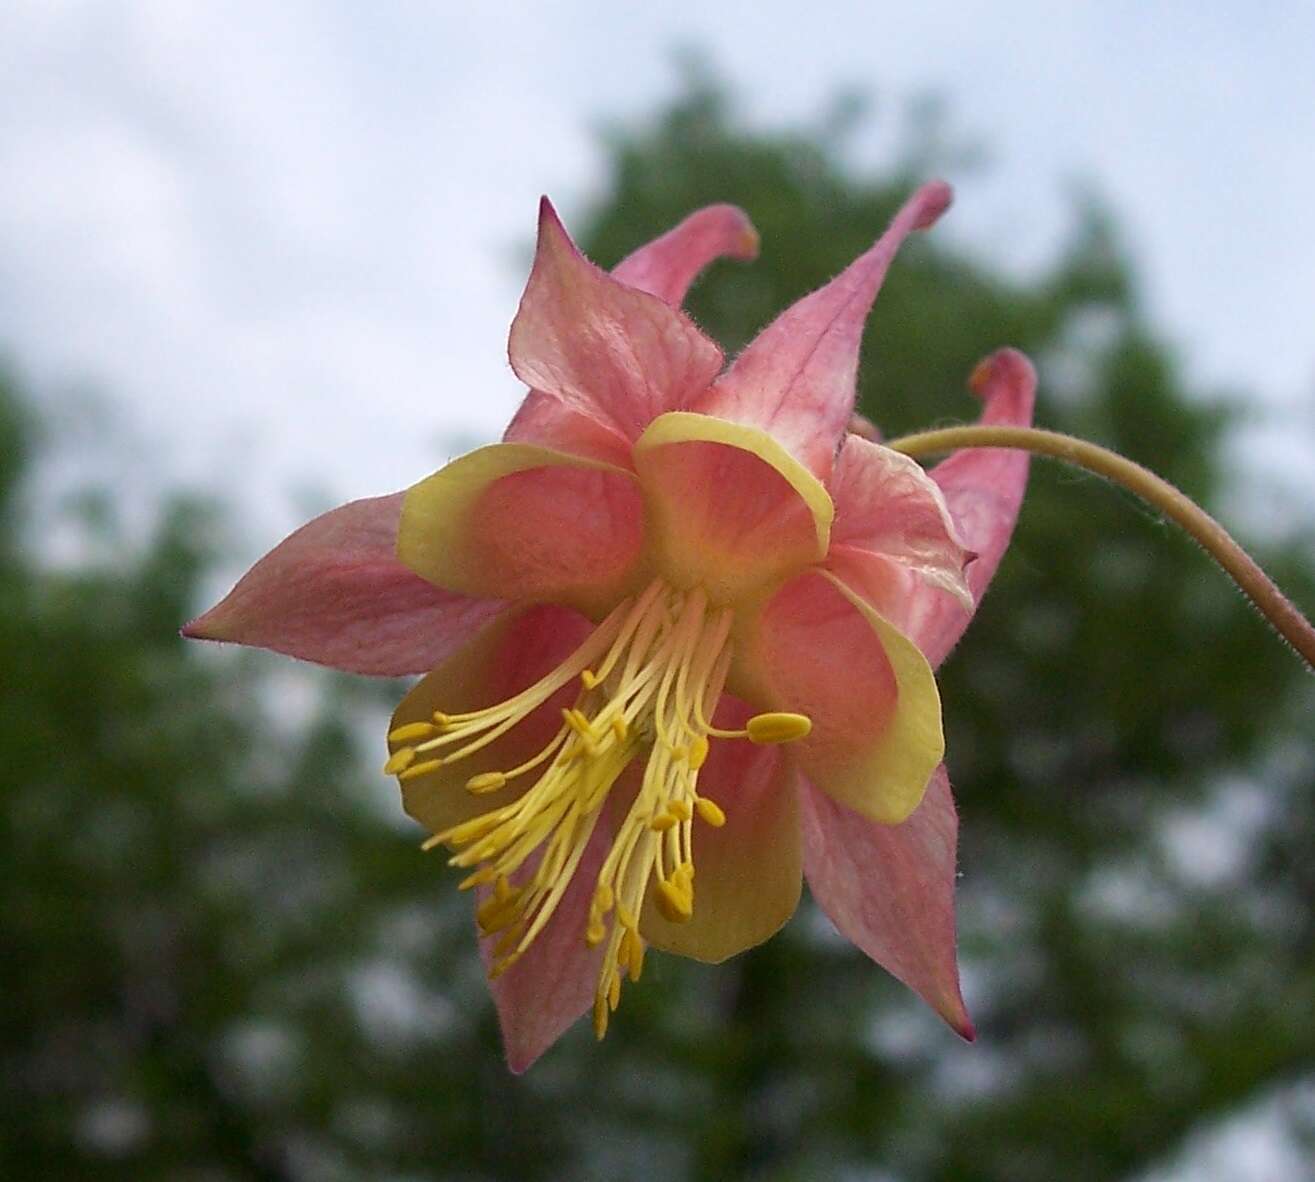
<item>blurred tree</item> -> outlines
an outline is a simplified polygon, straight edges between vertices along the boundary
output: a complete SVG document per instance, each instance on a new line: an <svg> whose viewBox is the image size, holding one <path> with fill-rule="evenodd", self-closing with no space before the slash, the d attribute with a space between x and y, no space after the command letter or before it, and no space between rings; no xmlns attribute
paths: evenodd
<svg viewBox="0 0 1315 1182"><path fill-rule="evenodd" d="M111 510L86 524L114 542L76 566L52 569L25 542L17 499L29 423L13 389L0 383L0 743L6 770L0 818L0 955L6 1004L0 1018L0 1177L81 1179L676 1178L1114 1179L1172 1159L1189 1134L1315 1073L1315 995L1311 682L1192 547L1101 484L1038 466L1013 552L943 681L951 766L963 812L961 913L968 999L982 1033L967 1048L807 908L780 938L716 970L655 956L601 1048L582 1025L520 1081L504 1073L463 900L434 860L424 860L375 770L359 766L357 733L382 722L373 692L259 657L185 649L175 634L219 548L214 510L186 499L167 504L145 548L123 541ZM1178 365L1137 306L1136 275L1107 216L1086 208L1058 262L1038 277L1009 280L930 235L902 255L876 308L861 378L864 409L890 434L974 413L963 380L982 353L1008 342L1041 360L1041 423L1086 434L1146 462L1210 505L1228 491L1223 451L1233 419L1224 405L1188 396ZM649 124L611 133L609 181L580 238L589 255L608 265L700 204L727 199L744 205L764 236L757 264L718 266L693 294L694 316L731 349L868 245L918 178L944 165L945 137L926 138L898 165L870 176L847 162L858 109L850 102L819 133L747 131L724 92L700 75ZM1303 604L1315 602L1310 520L1299 520L1263 557Z"/></svg>

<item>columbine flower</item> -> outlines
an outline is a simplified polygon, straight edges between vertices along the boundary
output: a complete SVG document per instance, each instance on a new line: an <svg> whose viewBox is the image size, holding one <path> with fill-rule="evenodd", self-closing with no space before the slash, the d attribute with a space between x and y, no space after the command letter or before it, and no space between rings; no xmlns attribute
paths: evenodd
<svg viewBox="0 0 1315 1182"><path fill-rule="evenodd" d="M838 277L782 314L723 372L723 353L677 308L691 280L717 256L753 256L757 237L743 214L727 205L703 209L605 274L582 257L545 201L535 263L510 336L511 367L532 389L502 442L463 456L403 494L352 503L308 523L258 563L223 602L185 629L188 635L253 644L356 672L393 675L430 671L401 703L390 726L387 771L400 781L406 807L466 871L512 1068L524 1069L587 1009L601 1038L626 978L638 981L648 945L715 963L767 938L794 912L805 873L818 902L844 934L922 996L963 1036L972 1037L955 966L953 908L956 820L944 767L940 708L932 671L961 635L1006 546L1027 476L1025 455L992 451L963 452L930 473L873 440L849 433L862 324L898 246L912 230L929 227L950 203L948 187L930 183L913 196L881 239ZM1034 378L1022 355L1005 350L984 362L972 378L990 423L1029 420Z"/></svg>

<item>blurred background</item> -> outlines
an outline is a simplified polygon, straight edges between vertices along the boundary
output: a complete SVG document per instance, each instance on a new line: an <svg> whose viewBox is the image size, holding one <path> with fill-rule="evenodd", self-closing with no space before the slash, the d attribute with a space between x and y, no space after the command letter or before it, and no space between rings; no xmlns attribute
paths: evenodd
<svg viewBox="0 0 1315 1182"><path fill-rule="evenodd" d="M805 906L779 938L715 970L655 955L601 1047L582 1023L523 1078L505 1071L466 906L377 771L387 710L405 687L341 678L276 658L182 644L176 629L300 519L334 502L402 487L501 429L522 394L505 364L505 335L526 270L537 194L550 192L587 254L606 266L707 201L739 202L763 234L758 263L717 265L692 293L691 312L729 350L864 249L918 180L943 174L959 191L952 214L899 257L871 322L861 379L862 409L890 434L973 416L963 381L980 355L1007 342L1039 361L1039 424L1086 435L1146 463L1223 517L1308 612L1315 606L1315 202L1315 10L1297 0L1253 6L927 3L914 12L861 3L443 5L15 2L0 15L0 1177L18 1179L767 1179L1283 1182L1315 1178L1315 682L1194 548L1114 489L1038 463L1010 556L943 680L950 770L961 806L960 949L978 1043L967 1047Z"/></svg>

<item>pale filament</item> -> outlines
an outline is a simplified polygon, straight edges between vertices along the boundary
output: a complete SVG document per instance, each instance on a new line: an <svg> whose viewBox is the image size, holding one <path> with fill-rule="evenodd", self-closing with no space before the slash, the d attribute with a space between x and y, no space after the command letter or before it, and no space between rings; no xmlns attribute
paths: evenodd
<svg viewBox="0 0 1315 1182"><path fill-rule="evenodd" d="M688 922L694 911L693 823L696 817L715 828L726 822L719 804L697 793L698 775L709 753L709 736L779 743L806 735L809 721L800 715L758 714L743 731L725 731L709 725L732 661L732 610L710 604L701 587L679 592L657 578L641 594L618 605L581 646L546 676L507 700L481 710L434 714L431 722L404 723L388 736L395 749L384 769L405 782L432 773L489 746L575 681L580 686L572 705L561 710L562 725L540 751L514 768L470 776L466 789L476 795L500 790L511 780L539 769L538 779L518 798L435 834L424 843L426 850L442 843L454 851L449 863L470 870L460 887L491 887L476 911L480 929L496 938L490 972L495 977L519 960L556 913L604 813L617 818L611 846L597 875L582 937L591 947L603 944L594 1008L594 1029L601 1039L620 996L622 976L639 980L646 944L639 931L646 900L666 922ZM636 789L625 789L610 803L614 787L631 762L642 756L645 770Z"/></svg>

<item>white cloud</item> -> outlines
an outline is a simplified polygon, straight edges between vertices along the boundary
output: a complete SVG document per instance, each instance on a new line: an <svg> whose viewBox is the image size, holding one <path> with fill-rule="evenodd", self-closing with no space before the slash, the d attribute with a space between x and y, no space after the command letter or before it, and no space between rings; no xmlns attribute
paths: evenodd
<svg viewBox="0 0 1315 1182"><path fill-rule="evenodd" d="M548 189L568 210L597 185L601 160L590 129L598 120L649 111L670 83L670 47L681 42L706 45L742 90L752 115L769 121L812 114L840 82L872 86L887 96L934 85L947 91L963 121L995 147L996 171L988 181L969 179L947 230L1007 259L1036 259L1063 223L1062 181L1075 172L1097 177L1125 214L1149 267L1151 298L1201 378L1249 383L1279 409L1308 405L1315 365L1309 318L1315 275L1315 139L1308 134L1315 84L1303 56L1315 39L1315 14L1297 3L1268 5L1266 20L1192 6L933 3L892 16L858 0L817 0L804 21L784 2L621 7L579 1L554 5L439 5L76 3L22 0L0 16L0 340L42 384L91 377L129 404L175 474L239 485L250 502L270 505L287 486L311 481L351 496L405 484L441 458L444 437L494 434L519 397L503 353L520 281L511 251L530 237L536 196Z"/></svg>

